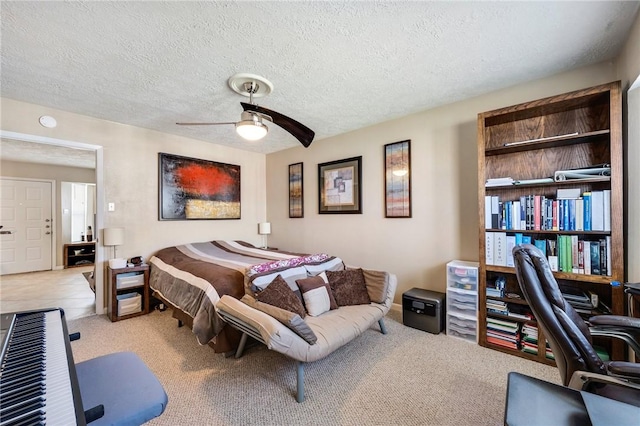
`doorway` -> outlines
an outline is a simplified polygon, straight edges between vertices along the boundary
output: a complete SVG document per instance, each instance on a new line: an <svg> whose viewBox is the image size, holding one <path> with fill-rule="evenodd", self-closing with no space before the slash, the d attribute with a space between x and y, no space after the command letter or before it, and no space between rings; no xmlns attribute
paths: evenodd
<svg viewBox="0 0 640 426"><path fill-rule="evenodd" d="M53 227L54 219L53 215L54 193L53 181L43 181L27 179L20 179L0 178L0 198L2 205L0 212L0 275L14 274L26 272L52 270L53 238Z"/></svg>
<svg viewBox="0 0 640 426"><path fill-rule="evenodd" d="M103 148L99 145L90 144L74 141L58 139L34 135L0 130L0 138L68 148L93 151L95 158L95 182L96 186L95 209L95 225L96 231L103 228L104 194L103 165ZM102 266L106 257L104 248L99 242L96 246L95 261L97 266L95 269L95 314L105 314L104 281L104 269ZM54 240L62 237L59 235L53 235Z"/></svg>

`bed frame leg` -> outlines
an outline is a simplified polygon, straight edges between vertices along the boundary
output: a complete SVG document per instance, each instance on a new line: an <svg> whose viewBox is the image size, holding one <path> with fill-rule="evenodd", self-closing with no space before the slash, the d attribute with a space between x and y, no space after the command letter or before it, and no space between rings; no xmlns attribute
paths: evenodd
<svg viewBox="0 0 640 426"><path fill-rule="evenodd" d="M243 353L247 341L247 337L248 337L246 333L243 333L240 340L238 347L236 351L235 356L236 359L241 357Z"/></svg>
<svg viewBox="0 0 640 426"><path fill-rule="evenodd" d="M378 323L380 327L382 335L383 334L387 334L387 330L383 319L382 317L378 322Z"/></svg>
<svg viewBox="0 0 640 426"><path fill-rule="evenodd" d="M296 399L298 403L303 402L305 397L304 394L304 363L296 360L297 376L297 394Z"/></svg>

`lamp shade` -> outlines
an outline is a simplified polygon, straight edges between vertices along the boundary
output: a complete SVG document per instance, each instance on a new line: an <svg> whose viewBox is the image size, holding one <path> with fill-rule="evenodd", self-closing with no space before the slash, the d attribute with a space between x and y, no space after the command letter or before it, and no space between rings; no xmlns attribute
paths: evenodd
<svg viewBox="0 0 640 426"><path fill-rule="evenodd" d="M263 223L259 223L258 226L258 233L261 235L269 235L271 232L271 225L269 222L265 222Z"/></svg>
<svg viewBox="0 0 640 426"><path fill-rule="evenodd" d="M241 121L236 124L236 132L243 138L247 140L254 141L258 140L267 135L268 129L266 125L259 121L254 121L248 120L246 121Z"/></svg>
<svg viewBox="0 0 640 426"><path fill-rule="evenodd" d="M103 231L103 244L106 246L118 246L124 244L124 228L105 228Z"/></svg>

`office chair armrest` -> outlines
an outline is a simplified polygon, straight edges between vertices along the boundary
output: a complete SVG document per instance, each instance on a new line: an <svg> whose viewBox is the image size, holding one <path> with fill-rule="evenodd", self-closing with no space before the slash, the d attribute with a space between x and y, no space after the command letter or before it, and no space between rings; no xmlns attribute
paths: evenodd
<svg viewBox="0 0 640 426"><path fill-rule="evenodd" d="M578 390L586 390L591 383L599 383L618 386L638 390L640 391L640 384L631 382L614 377L600 374L577 370L573 374L570 380L568 387Z"/></svg>
<svg viewBox="0 0 640 426"><path fill-rule="evenodd" d="M636 331L640 334L640 318L635 318L626 316L614 315L597 315L589 318L588 322L593 326L607 326L620 327L632 329L637 329Z"/></svg>
<svg viewBox="0 0 640 426"><path fill-rule="evenodd" d="M636 363L620 361L612 361L607 364L607 368L610 373L615 376L622 377L631 381L636 382L640 382L640 364Z"/></svg>

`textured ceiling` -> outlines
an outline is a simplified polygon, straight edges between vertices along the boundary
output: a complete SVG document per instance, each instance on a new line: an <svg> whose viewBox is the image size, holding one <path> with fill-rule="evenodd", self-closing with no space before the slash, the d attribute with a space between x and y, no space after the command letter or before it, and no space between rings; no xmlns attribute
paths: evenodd
<svg viewBox="0 0 640 426"><path fill-rule="evenodd" d="M73 167L87 168L94 169L96 163L94 151L37 143L21 141L3 138L1 142L0 156L3 160L55 165Z"/></svg>
<svg viewBox="0 0 640 426"><path fill-rule="evenodd" d="M319 2L23 2L1 1L2 49L1 96L113 121L263 153L300 146L294 138L271 123L268 137L255 143L239 139L232 126L178 127L176 121L238 121L242 110L238 102L247 100L228 89L227 79L238 71L263 75L275 85L272 95L257 100L259 104L294 118L316 131L316 140L582 66L616 58L639 9L640 2L595 1L525 2Z"/></svg>

